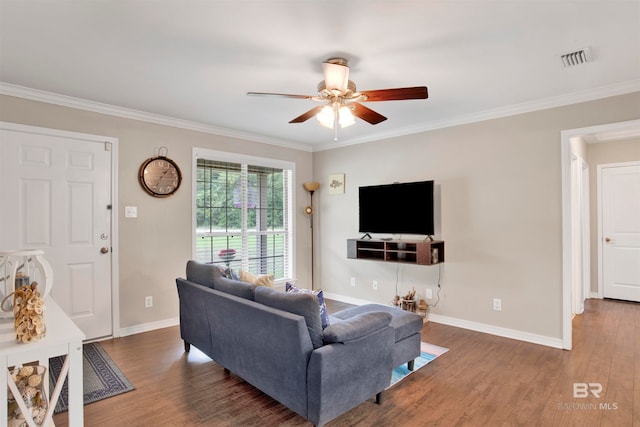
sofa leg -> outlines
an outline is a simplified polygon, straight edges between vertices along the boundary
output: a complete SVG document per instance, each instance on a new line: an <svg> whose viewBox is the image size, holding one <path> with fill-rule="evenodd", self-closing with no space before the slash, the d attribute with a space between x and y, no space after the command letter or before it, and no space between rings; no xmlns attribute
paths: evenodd
<svg viewBox="0 0 640 427"><path fill-rule="evenodd" d="M409 371L413 371L414 369L414 364L415 360L414 359L407 362L407 367Z"/></svg>
<svg viewBox="0 0 640 427"><path fill-rule="evenodd" d="M382 404L383 400L383 391L382 391L378 393L377 392L375 400L378 405Z"/></svg>
<svg viewBox="0 0 640 427"><path fill-rule="evenodd" d="M184 346L185 352L189 352L190 350L190 346L192 345L186 341L184 341Z"/></svg>

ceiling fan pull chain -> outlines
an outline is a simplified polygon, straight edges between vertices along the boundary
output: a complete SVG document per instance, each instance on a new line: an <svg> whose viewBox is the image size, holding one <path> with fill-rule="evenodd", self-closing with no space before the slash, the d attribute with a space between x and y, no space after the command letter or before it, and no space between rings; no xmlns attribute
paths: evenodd
<svg viewBox="0 0 640 427"><path fill-rule="evenodd" d="M334 136L334 141L338 141L338 134L339 114L339 110L335 104L333 105L334 121L333 119Z"/></svg>

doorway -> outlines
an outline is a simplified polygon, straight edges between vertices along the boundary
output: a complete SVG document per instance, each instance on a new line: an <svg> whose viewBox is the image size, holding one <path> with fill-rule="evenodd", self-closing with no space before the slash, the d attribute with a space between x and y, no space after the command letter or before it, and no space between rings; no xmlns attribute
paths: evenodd
<svg viewBox="0 0 640 427"><path fill-rule="evenodd" d="M563 283L562 336L563 348L568 350L572 349L572 318L574 310L576 275L580 271L585 271L576 268L577 260L584 258L584 246L574 244L582 237L579 232L580 228L575 225L573 213L578 209L572 202L572 190L575 186L572 171L572 152L571 141L581 137L588 145L601 142L617 141L640 138L640 120L627 121L589 127L561 131L562 199Z"/></svg>
<svg viewBox="0 0 640 427"><path fill-rule="evenodd" d="M0 246L3 250L20 249L42 249L53 270L53 285L51 296L78 326L89 340L113 336L119 323L117 301L117 218L115 177L117 169L117 139L22 125L0 122L0 198L3 202L0 208Z"/></svg>
<svg viewBox="0 0 640 427"><path fill-rule="evenodd" d="M598 243L599 276L598 285L598 294L606 298L610 298L636 302L640 302L640 161L622 163L598 165L598 190L599 210L598 235L603 237Z"/></svg>

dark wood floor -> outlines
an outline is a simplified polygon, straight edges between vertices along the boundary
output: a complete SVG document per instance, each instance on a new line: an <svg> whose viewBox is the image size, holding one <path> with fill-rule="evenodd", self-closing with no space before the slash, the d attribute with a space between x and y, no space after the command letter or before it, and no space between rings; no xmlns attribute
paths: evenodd
<svg viewBox="0 0 640 427"><path fill-rule="evenodd" d="M387 391L383 405L376 405L372 399L331 422L330 426L640 426L640 304L601 300L588 300L585 314L574 318L574 351L564 351L429 322L422 329L423 341L449 348L448 352ZM305 420L238 378L229 374L193 347L189 354L184 353L177 326L141 334L105 341L101 344L136 387L135 391L85 406L85 426L309 426ZM599 383L603 387L600 397L574 398L574 383ZM56 426L67 426L67 417L65 412L55 417ZM339 309L341 303L330 304L330 312Z"/></svg>

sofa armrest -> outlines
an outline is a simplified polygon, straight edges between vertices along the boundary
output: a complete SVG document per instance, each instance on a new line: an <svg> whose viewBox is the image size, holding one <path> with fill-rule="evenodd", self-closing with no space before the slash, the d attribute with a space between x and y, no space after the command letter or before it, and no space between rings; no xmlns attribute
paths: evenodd
<svg viewBox="0 0 640 427"><path fill-rule="evenodd" d="M356 340L364 337L389 325L392 318L391 314L383 312L371 312L369 313L363 313L348 319L332 324L324 329L323 334L323 340L325 344L338 343Z"/></svg>
<svg viewBox="0 0 640 427"><path fill-rule="evenodd" d="M392 353L395 335L393 328L389 326L383 326L356 339L355 328L343 337L349 337L354 339L325 345L314 350L311 354L307 370L308 420L317 425L321 425L375 396L389 386L392 372ZM372 322L368 317L354 322L378 323L382 317ZM350 329L349 325L345 325L345 329Z"/></svg>

